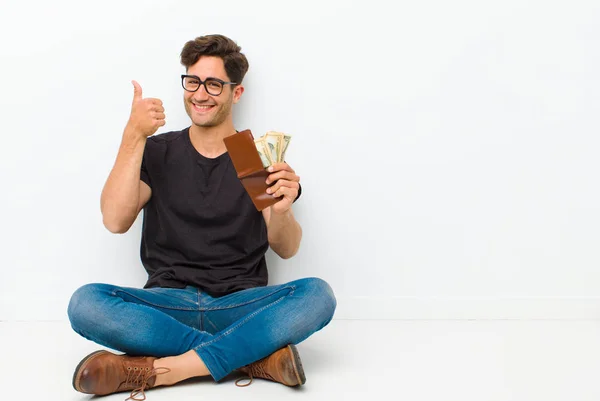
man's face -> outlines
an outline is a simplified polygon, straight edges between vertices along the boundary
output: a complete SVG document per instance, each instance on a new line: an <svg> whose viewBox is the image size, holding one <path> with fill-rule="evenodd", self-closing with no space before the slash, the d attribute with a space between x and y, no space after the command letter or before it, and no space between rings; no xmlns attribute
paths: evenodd
<svg viewBox="0 0 600 401"><path fill-rule="evenodd" d="M218 126L231 117L232 104L238 102L243 90L242 85L224 85L222 93L216 96L207 93L204 85L200 85L199 89L194 92L184 91L184 103L186 111L195 125L202 127L211 127ZM216 78L226 82L231 82L225 71L223 60L221 58L212 56L202 56L195 64L188 68L186 75L194 75L198 77L203 81L209 78Z"/></svg>

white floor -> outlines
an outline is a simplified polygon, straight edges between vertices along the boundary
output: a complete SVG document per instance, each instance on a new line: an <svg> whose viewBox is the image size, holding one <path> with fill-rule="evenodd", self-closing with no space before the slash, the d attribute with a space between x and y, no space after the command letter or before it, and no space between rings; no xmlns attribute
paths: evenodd
<svg viewBox="0 0 600 401"><path fill-rule="evenodd" d="M209 379L195 380L167 388L157 388L147 392L148 401L193 400L326 400L359 399L363 400L500 401L575 401L600 401L600 321L354 321L334 320L330 325L298 346L306 372L307 384L298 390L257 379L250 387L238 388L230 379L218 384ZM124 400L129 394L122 393L104 397L94 397L77 393L70 387L73 370L81 358L99 347L75 334L66 322L36 323L0 323L0 400Z"/></svg>

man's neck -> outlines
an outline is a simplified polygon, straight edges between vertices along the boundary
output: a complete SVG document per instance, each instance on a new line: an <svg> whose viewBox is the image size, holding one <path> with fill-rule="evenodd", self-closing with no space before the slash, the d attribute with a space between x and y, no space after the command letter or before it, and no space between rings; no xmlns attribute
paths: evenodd
<svg viewBox="0 0 600 401"><path fill-rule="evenodd" d="M236 132L232 122L213 127L200 127L192 124L189 131L190 133L190 139L194 147L199 153L208 158L215 158L226 152L226 148L223 141L224 138L233 134Z"/></svg>

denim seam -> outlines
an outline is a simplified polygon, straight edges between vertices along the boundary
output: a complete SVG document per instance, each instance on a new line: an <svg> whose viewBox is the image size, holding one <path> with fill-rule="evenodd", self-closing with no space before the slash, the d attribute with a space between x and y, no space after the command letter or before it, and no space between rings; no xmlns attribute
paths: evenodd
<svg viewBox="0 0 600 401"><path fill-rule="evenodd" d="M238 328L247 322L255 316L266 309L272 306L277 304L283 300L284 300L286 296L293 296L295 289L295 287L292 287L292 291L288 294L269 304L264 306L258 310L249 315L243 320L236 325L228 329L228 330L217 337L205 343L201 344L194 348L194 350L206 347L226 336L230 334Z"/></svg>
<svg viewBox="0 0 600 401"><path fill-rule="evenodd" d="M122 292L145 303L149 305L166 309L178 310L191 311L195 310L195 308L184 307L180 307L166 306L150 302L138 296L132 294L122 289L117 289L112 291L112 296L117 296L117 293Z"/></svg>
<svg viewBox="0 0 600 401"><path fill-rule="evenodd" d="M225 306L222 306L211 308L202 309L205 311L213 311L229 309L235 308L247 305L261 300L269 297L281 291L286 290L291 290L290 296L295 291L296 287L294 286L288 286L280 288L276 290L259 298L253 299L243 303Z"/></svg>
<svg viewBox="0 0 600 401"><path fill-rule="evenodd" d="M216 372L213 371L212 366L212 360L211 363L208 363L204 360L208 358L206 358L203 358L203 356L198 354L198 353L196 350L196 348L191 349L197 354L204 363L209 372L210 376L211 376L214 378L216 378ZM208 352L205 350L201 350L201 352ZM211 358L211 356L209 353L208 357L209 358Z"/></svg>
<svg viewBox="0 0 600 401"><path fill-rule="evenodd" d="M197 289L197 295L198 315L198 326L201 331L204 331L203 322L203 312L201 306L201 296L200 289Z"/></svg>

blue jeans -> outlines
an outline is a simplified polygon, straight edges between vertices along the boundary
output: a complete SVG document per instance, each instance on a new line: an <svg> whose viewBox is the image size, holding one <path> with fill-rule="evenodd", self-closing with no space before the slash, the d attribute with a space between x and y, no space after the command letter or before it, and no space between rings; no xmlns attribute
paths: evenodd
<svg viewBox="0 0 600 401"><path fill-rule="evenodd" d="M142 289L121 287L107 284L87 284L75 291L68 306L68 315L73 329L82 336L101 345L132 355L140 355L160 357L179 355L193 349L202 360L215 380L219 381L234 370L265 357L288 344L297 344L328 324L332 318L336 307L336 300L330 286L323 280L316 278L306 278L281 285L253 288L214 298L194 287L189 286L183 289L161 288Z"/></svg>

